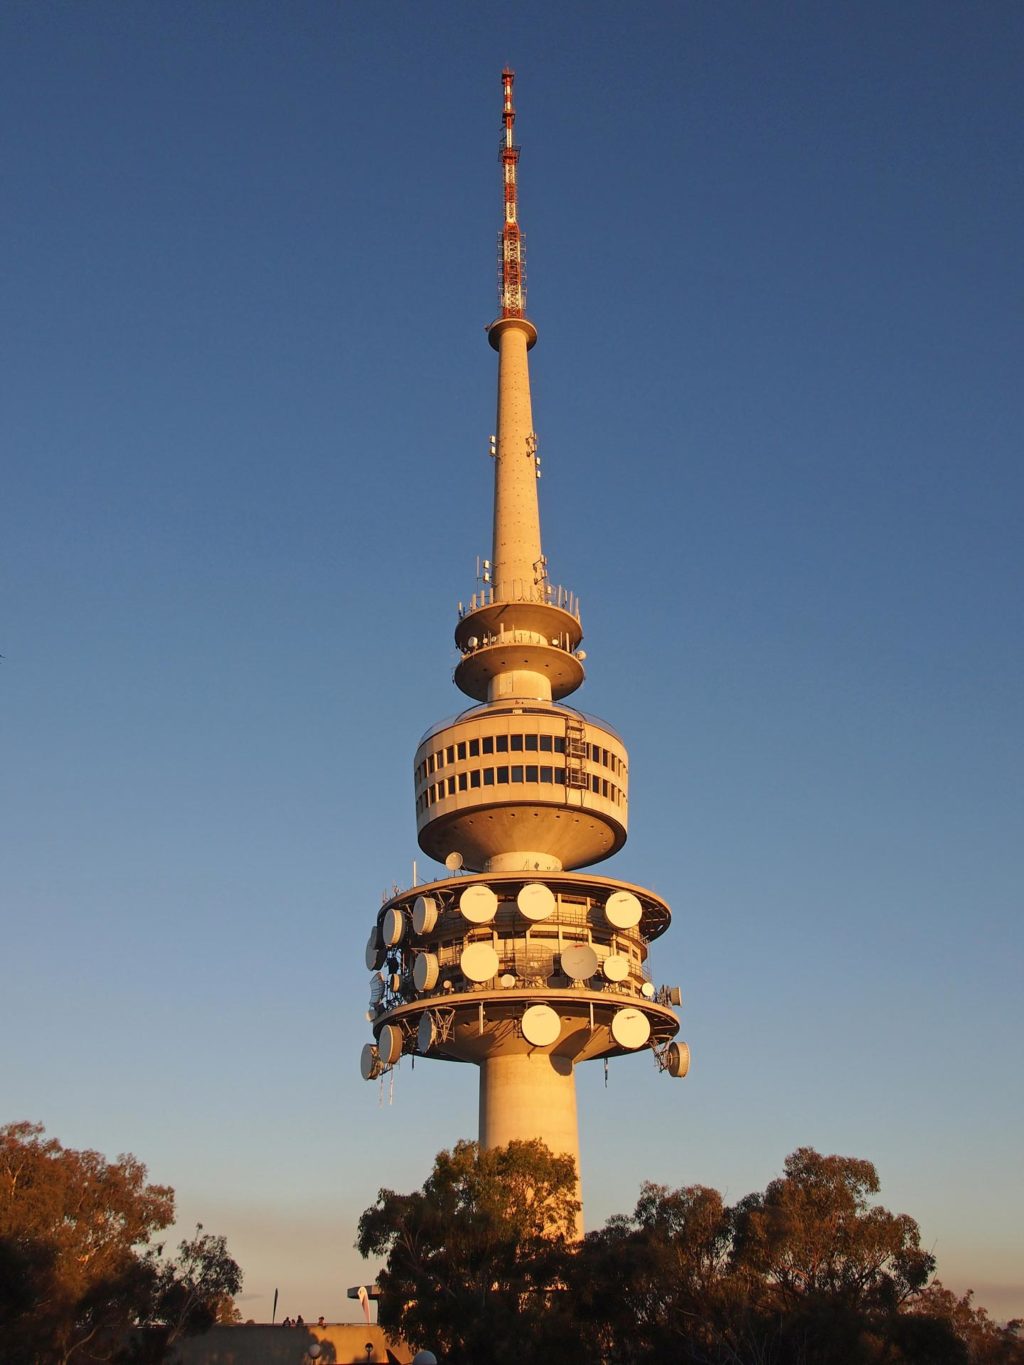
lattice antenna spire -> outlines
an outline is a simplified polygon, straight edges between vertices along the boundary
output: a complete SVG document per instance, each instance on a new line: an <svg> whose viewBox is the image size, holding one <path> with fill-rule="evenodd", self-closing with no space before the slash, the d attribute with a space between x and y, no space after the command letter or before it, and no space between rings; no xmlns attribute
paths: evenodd
<svg viewBox="0 0 1024 1365"><path fill-rule="evenodd" d="M515 114L513 99L514 72L506 67L502 73L503 95L503 138L499 148L503 174L504 200L504 221L498 244L500 317L525 317L526 290L525 283L525 243L518 224L517 183L517 171L520 149L513 141Z"/></svg>

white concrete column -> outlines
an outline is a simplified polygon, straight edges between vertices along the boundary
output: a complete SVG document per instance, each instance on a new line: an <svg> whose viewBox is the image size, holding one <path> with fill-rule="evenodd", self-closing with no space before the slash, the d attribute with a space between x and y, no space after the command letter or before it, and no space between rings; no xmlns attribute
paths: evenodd
<svg viewBox="0 0 1024 1365"><path fill-rule="evenodd" d="M540 1139L555 1153L572 1155L577 1170L577 1198L582 1201L579 1183L579 1150L574 1068L570 1060L538 1052L493 1055L480 1063L479 1143L484 1148L507 1145L510 1141ZM581 1213L575 1232L577 1238L583 1235Z"/></svg>
<svg viewBox="0 0 1024 1365"><path fill-rule="evenodd" d="M542 552L535 462L529 444L533 429L527 350L536 333L531 324L514 319L504 319L496 325L499 361L498 374L497 440L492 561L492 578L496 599L511 600L533 587L537 573L535 566Z"/></svg>

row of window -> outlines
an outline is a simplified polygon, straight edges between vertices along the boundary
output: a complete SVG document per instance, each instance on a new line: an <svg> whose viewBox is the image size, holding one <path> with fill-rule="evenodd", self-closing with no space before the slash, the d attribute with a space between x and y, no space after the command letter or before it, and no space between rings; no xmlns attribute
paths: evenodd
<svg viewBox="0 0 1024 1365"><path fill-rule="evenodd" d="M527 764L478 769L445 778L429 786L417 797L416 810L420 814L438 801L470 789L520 783L538 783L565 784L565 768ZM594 774L587 777L589 790L620 805L624 803L624 794L618 786Z"/></svg>
<svg viewBox="0 0 1024 1365"><path fill-rule="evenodd" d="M479 737L446 746L427 756L416 769L415 778L417 785L447 765L484 755L512 752L544 752L564 754L566 749L566 737L547 734L515 734ZM616 754L596 744L583 743L583 756L625 777L625 764Z"/></svg>

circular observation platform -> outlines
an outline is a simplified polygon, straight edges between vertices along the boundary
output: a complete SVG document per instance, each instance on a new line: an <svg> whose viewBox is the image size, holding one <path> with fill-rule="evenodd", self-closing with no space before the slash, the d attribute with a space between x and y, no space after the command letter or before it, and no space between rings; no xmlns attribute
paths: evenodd
<svg viewBox="0 0 1024 1365"><path fill-rule="evenodd" d="M507 330L519 330L526 334L526 349L531 350L536 343L538 335L536 327L524 317L503 317L496 320L487 326L488 341L494 350L500 350L500 338Z"/></svg>
<svg viewBox="0 0 1024 1365"><path fill-rule="evenodd" d="M549 685L552 699L559 700L582 686L585 676L582 660L575 653L582 641L583 633L578 617L571 612L554 604L536 601L501 600L489 602L465 613L456 627L455 640L462 657L454 672L454 681L460 690L477 701L487 702L495 678L520 672L535 674Z"/></svg>
<svg viewBox="0 0 1024 1365"><path fill-rule="evenodd" d="M569 869L594 864L611 856L625 844L628 828L628 753L619 735L599 721L553 703L514 699L474 708L429 732L416 751L414 766L418 845L438 863L457 852L466 867L476 872L500 866L508 870L531 871Z"/></svg>

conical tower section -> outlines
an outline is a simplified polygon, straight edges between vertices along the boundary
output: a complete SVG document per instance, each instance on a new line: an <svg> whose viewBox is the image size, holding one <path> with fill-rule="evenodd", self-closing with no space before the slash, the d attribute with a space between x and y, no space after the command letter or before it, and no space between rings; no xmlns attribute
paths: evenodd
<svg viewBox="0 0 1024 1365"><path fill-rule="evenodd" d="M525 315L525 252L518 219L518 147L514 141L513 72L502 72L504 221L499 239L500 315L487 331L498 358L497 426L491 445L495 479L491 558L483 560L477 590L460 612L454 638L460 654L453 681L476 705L428 732L415 752L414 770L418 841L424 852L448 868L448 876L397 894L381 907L367 945L374 1041L363 1050L362 1071L369 1080L406 1054L477 1064L480 1071L480 1141L486 1147L534 1137L579 1161L574 1068L579 1062L647 1049L670 1075L686 1074L687 1045L677 1044L679 991L653 982L648 947L671 923L668 904L645 888L580 871L613 855L627 840L629 753L613 728L563 703L584 682L581 617L576 595L550 581L541 543L538 491L540 464L530 396L529 356L538 332Z"/></svg>

